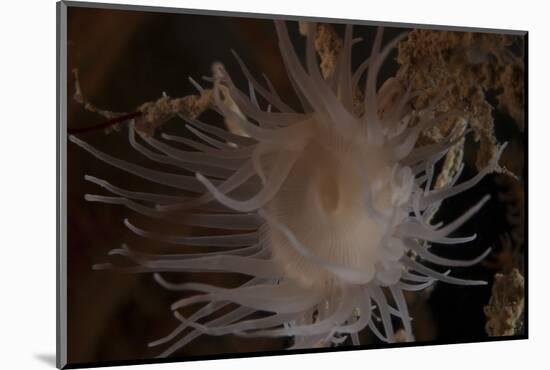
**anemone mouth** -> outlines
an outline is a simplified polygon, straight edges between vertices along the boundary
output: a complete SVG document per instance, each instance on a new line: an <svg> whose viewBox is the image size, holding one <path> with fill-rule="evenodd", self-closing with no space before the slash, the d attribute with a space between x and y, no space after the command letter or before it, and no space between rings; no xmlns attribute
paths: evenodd
<svg viewBox="0 0 550 370"><path fill-rule="evenodd" d="M318 193L319 201L321 208L325 214L331 214L336 212L341 206L342 188L338 182L335 177L338 177L338 172L334 173L334 177L324 171L318 175Z"/></svg>
<svg viewBox="0 0 550 370"><path fill-rule="evenodd" d="M365 206L365 189L369 186L367 178L371 178L372 183L377 182L379 176L388 176L390 159L389 154L380 148L365 150L366 145L355 140L351 141L334 133L328 133L323 130L316 130L300 152L290 172L277 193L266 205L266 210L276 219L287 226L297 240L316 256L334 265L360 270L374 275L375 265L380 263L383 258L383 239L390 231L391 225L374 217ZM300 254L288 239L277 227L270 225L266 242L270 244L274 260L281 265L286 277L291 278L307 286L333 280L334 276L323 267ZM391 189L384 188L378 192L376 208L387 212L390 207Z"/></svg>

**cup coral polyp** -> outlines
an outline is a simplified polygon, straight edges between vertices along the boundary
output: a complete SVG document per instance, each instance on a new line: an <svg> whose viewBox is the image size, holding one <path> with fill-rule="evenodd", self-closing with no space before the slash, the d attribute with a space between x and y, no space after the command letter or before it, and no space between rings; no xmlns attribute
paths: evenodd
<svg viewBox="0 0 550 370"><path fill-rule="evenodd" d="M450 137L441 143L418 146L418 139L422 131L449 119L458 119L462 112L450 111L434 118L435 101L422 112L411 112L406 103L412 98L410 91L394 89L400 97L385 106L383 90L377 90L377 75L388 54L403 36L397 38L381 49L382 31L377 32L370 58L355 70L351 71L352 28L348 25L336 68L327 80L321 76L314 48L315 24L309 24L305 69L297 56L283 21L276 21L280 49L289 77L302 104L300 113L288 106L272 87L259 84L239 59L250 86L249 96L237 88L221 64L214 64L212 79L213 109L223 117L226 124L239 130L227 131L187 117L188 127L203 142L162 134L162 140L129 128L129 143L136 151L152 160L197 173L193 176L149 169L113 157L72 136L71 140L100 159L125 171L159 184L199 194L194 198L130 191L91 176L86 178L110 191L114 196L87 195L88 200L122 205L147 216L165 220L174 211L187 213L178 223L239 231L217 236L185 236L163 235L141 229L126 219L125 224L138 235L166 242L191 246L210 246L222 248L217 252L169 255L148 255L124 247L111 252L129 257L136 263L135 272L154 272L157 282L167 289L193 291L198 294L176 301L171 307L180 324L174 332L151 345L173 342L160 356L167 356L202 334L213 335L235 334L241 336L294 337L293 349L339 344L349 337L355 345L360 343L358 333L367 327L384 342L395 342L394 317L400 320L408 341L415 340L403 291L420 291L439 281L453 284L478 285L485 282L459 279L425 266L423 262L444 266L470 266L484 258L489 250L473 260L466 261L443 258L429 251L430 243L451 244L467 243L476 237L449 237L490 199L486 197L449 224L433 224L429 221L445 199L472 188L488 173L495 169L504 145L486 168L467 181L457 184L461 171L443 188L433 189L434 166L457 141ZM246 274L252 278L240 288L228 289L202 284L169 282L161 274L166 271L179 272L211 271ZM206 304L189 317L183 317L177 310L199 302ZM232 303L238 308L212 319L205 319ZM256 93L270 104L265 110L260 107ZM259 318L250 316L257 311L269 313ZM195 151L179 149L182 144Z"/></svg>

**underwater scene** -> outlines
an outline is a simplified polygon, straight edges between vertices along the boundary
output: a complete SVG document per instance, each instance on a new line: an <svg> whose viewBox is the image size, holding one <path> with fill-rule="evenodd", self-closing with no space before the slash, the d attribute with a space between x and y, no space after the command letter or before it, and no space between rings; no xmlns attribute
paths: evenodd
<svg viewBox="0 0 550 370"><path fill-rule="evenodd" d="M68 360L71 365L137 360L209 358L469 342L526 337L526 136L525 92L526 34L521 32L452 30L435 27L273 16L184 14L150 11L68 7L68 109L67 176Z"/></svg>

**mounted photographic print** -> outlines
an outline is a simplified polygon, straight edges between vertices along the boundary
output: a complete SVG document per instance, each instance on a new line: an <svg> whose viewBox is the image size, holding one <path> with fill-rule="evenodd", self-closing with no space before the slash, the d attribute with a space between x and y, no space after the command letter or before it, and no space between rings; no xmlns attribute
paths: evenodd
<svg viewBox="0 0 550 370"><path fill-rule="evenodd" d="M85 367L348 350L457 343L527 338L526 240L527 124L526 68L527 32L256 14L68 2L58 3L58 197L58 367Z"/></svg>

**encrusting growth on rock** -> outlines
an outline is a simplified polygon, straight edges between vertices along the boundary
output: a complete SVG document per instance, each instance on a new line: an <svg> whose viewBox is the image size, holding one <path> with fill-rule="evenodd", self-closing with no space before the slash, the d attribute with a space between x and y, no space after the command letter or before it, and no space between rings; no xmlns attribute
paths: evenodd
<svg viewBox="0 0 550 370"><path fill-rule="evenodd" d="M524 98L523 93L523 64L520 57L516 57L511 50L513 42L511 36L503 35L466 32L438 31L417 29L412 31L406 40L400 43L397 61L401 66L397 74L398 78L413 85L413 92L420 92L413 104L415 109L423 108L443 91L447 91L442 100L449 109L458 109L465 112L465 116L475 134L475 140L480 143L476 163L478 169L484 168L498 150L499 146L494 134L494 123L492 115L492 108L486 97L487 91L496 91L500 109L505 110L522 128L523 124ZM454 126L440 125L424 133L425 137L437 142L437 136L444 136L452 130ZM515 176L506 169L499 166L495 171Z"/></svg>
<svg viewBox="0 0 550 370"><path fill-rule="evenodd" d="M190 95L179 98L174 98L164 95L155 101L147 102L139 106L134 113L119 112L115 112L98 108L83 96L80 84L78 70L74 68L73 72L75 77L75 92L73 98L79 103L83 105L86 110L100 115L107 119L115 121L117 117L121 117L121 120L105 128L107 134L113 130L119 130L120 124L128 122L131 119L135 119L135 129L140 132L150 136L154 134L155 130L177 115L192 119L196 118L211 106L212 94L211 90L204 89L201 95ZM127 116L131 118L123 119Z"/></svg>
<svg viewBox="0 0 550 370"><path fill-rule="evenodd" d="M496 274L492 290L492 295L488 305L483 309L488 320L486 326L486 331L489 336L508 336L520 334L522 330L523 324L524 299L525 295L524 288L524 278L517 269L513 269L509 274Z"/></svg>
<svg viewBox="0 0 550 370"><path fill-rule="evenodd" d="M320 58L320 64L319 64L323 78L328 79L332 74L336 67L338 56L342 48L342 41L335 29L332 25L324 23L319 23L317 26L315 42L315 48ZM299 31L303 36L307 36L307 32L308 22L303 22L299 22Z"/></svg>
<svg viewBox="0 0 550 370"><path fill-rule="evenodd" d="M211 91L206 91L200 96L194 95L190 95L180 98L172 98L166 95L153 102L147 102L138 107L138 111L143 112L143 115L137 119L135 124L136 130L147 134L151 136L159 126L171 119L176 115L182 115L188 118L196 118L209 107L211 100Z"/></svg>

